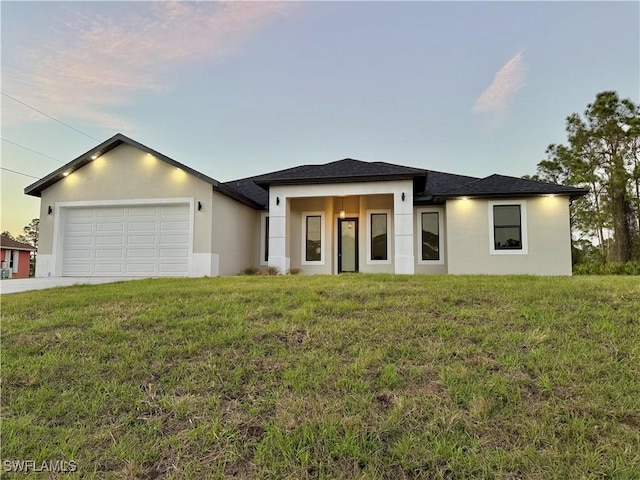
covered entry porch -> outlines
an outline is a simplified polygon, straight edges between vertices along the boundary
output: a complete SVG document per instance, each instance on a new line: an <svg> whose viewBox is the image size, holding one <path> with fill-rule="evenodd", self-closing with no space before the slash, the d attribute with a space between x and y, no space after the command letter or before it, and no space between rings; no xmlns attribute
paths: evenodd
<svg viewBox="0 0 640 480"><path fill-rule="evenodd" d="M346 272L390 273L413 274L415 269L414 254L413 181L397 181L325 184L319 185L286 185L270 186L269 195L268 263L283 273L295 268L306 274L336 274Z"/></svg>

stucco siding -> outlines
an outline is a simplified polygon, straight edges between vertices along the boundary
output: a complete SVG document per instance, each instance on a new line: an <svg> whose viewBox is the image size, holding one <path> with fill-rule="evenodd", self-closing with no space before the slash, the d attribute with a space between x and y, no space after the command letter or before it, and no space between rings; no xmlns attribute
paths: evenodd
<svg viewBox="0 0 640 480"><path fill-rule="evenodd" d="M256 237L260 236L260 212L237 202L215 191L213 195L212 229L211 233L213 241L212 251L219 256L219 275L237 275L247 268L256 265Z"/></svg>
<svg viewBox="0 0 640 480"><path fill-rule="evenodd" d="M446 252L448 263L448 272L455 274L524 274L547 275L571 275L571 260L569 214L569 198L560 196L540 196L514 200L513 203L523 201L526 209L526 232L527 254L499 254L491 253L490 242L490 200L468 199L459 199L446 201Z"/></svg>
<svg viewBox="0 0 640 480"><path fill-rule="evenodd" d="M129 145L122 145L105 154L44 190L41 197L39 254L52 254L55 214L48 214L48 206L54 208L57 202L79 202L169 198L193 198L195 202L201 202L203 211L196 211L194 221L194 253L211 253L211 215L204 212L211 212L212 200L212 189L211 185L148 154Z"/></svg>

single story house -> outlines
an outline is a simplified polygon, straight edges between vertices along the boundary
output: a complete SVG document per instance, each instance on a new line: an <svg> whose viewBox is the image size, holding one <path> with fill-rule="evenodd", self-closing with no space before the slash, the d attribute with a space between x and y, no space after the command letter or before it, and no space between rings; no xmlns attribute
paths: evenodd
<svg viewBox="0 0 640 480"><path fill-rule="evenodd" d="M31 245L17 241L5 235L0 235L0 259L3 278L28 278L30 273L30 268L31 252L35 252L36 248Z"/></svg>
<svg viewBox="0 0 640 480"><path fill-rule="evenodd" d="M26 188L24 193L41 198L39 249L36 276L203 276L234 275L251 266L272 266L284 273L295 267L306 274L337 274L343 272L386 272L402 274L516 274L571 275L570 201L587 192L577 188L498 175L478 178L392 164L346 159L320 165L307 165L222 183L123 135L118 134Z"/></svg>

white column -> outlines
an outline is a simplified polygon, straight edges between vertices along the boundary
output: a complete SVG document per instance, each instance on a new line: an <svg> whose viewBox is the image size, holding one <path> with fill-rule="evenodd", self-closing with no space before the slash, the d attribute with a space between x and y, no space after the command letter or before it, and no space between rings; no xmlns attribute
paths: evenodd
<svg viewBox="0 0 640 480"><path fill-rule="evenodd" d="M268 266L277 268L281 274L285 274L289 269L290 263L290 259L287 255L286 246L286 229L287 198L279 193L276 189L270 189L269 200L269 251Z"/></svg>
<svg viewBox="0 0 640 480"><path fill-rule="evenodd" d="M395 273L400 274L415 274L414 246L413 191L412 187L394 191L394 238L395 242L394 249L394 259Z"/></svg>

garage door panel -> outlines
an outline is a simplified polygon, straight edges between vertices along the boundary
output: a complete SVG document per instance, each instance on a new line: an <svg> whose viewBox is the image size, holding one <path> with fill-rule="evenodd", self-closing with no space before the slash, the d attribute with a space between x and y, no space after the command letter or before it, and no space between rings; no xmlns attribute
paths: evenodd
<svg viewBox="0 0 640 480"><path fill-rule="evenodd" d="M126 251L126 259L147 259L152 258L152 259L156 257L156 252L155 248L139 249L134 249L128 248Z"/></svg>
<svg viewBox="0 0 640 480"><path fill-rule="evenodd" d="M163 259L170 258L184 258L188 257L188 249L170 248L159 248L159 258Z"/></svg>
<svg viewBox="0 0 640 480"><path fill-rule="evenodd" d="M93 229L93 223L86 223L86 219L82 219L82 223L71 223L67 225L67 230L72 233L91 233Z"/></svg>
<svg viewBox="0 0 640 480"><path fill-rule="evenodd" d="M116 218L125 216L125 208L117 207L103 207L94 209L97 217L114 217Z"/></svg>
<svg viewBox="0 0 640 480"><path fill-rule="evenodd" d="M65 255L67 259L88 259L92 258L93 249L89 248L78 248L74 249L69 249Z"/></svg>
<svg viewBox="0 0 640 480"><path fill-rule="evenodd" d="M171 276L188 276L189 251L189 217L191 211L189 205L143 205L145 206L78 208L64 210L64 236L63 265L62 274L66 276L117 275L143 276L148 275Z"/></svg>
<svg viewBox="0 0 640 480"><path fill-rule="evenodd" d="M95 245L124 245L124 236L120 235L100 235L95 237Z"/></svg>
<svg viewBox="0 0 640 480"><path fill-rule="evenodd" d="M75 236L69 237L65 244L68 246L88 246L92 245L92 241L93 237L88 235L77 235Z"/></svg>
<svg viewBox="0 0 640 480"><path fill-rule="evenodd" d="M94 274L99 275L103 275L108 274L113 275L120 274L124 273L123 264L119 263L94 263Z"/></svg>
<svg viewBox="0 0 640 480"><path fill-rule="evenodd" d="M160 234L160 245L165 245L180 244L182 245L187 243L188 239L188 235L176 235Z"/></svg>
<svg viewBox="0 0 640 480"><path fill-rule="evenodd" d="M157 238L155 235L127 235L127 243L130 245L136 245L155 246Z"/></svg>
<svg viewBox="0 0 640 480"><path fill-rule="evenodd" d="M124 224L121 222L100 222L96 224L96 230L98 233L103 232L124 232Z"/></svg>
<svg viewBox="0 0 640 480"><path fill-rule="evenodd" d="M123 259L124 255L122 249L96 249L94 258L99 259Z"/></svg>
<svg viewBox="0 0 640 480"><path fill-rule="evenodd" d="M157 229L157 222L153 221L144 222L142 221L129 221L127 228L129 232L144 232L151 231L155 232Z"/></svg>

